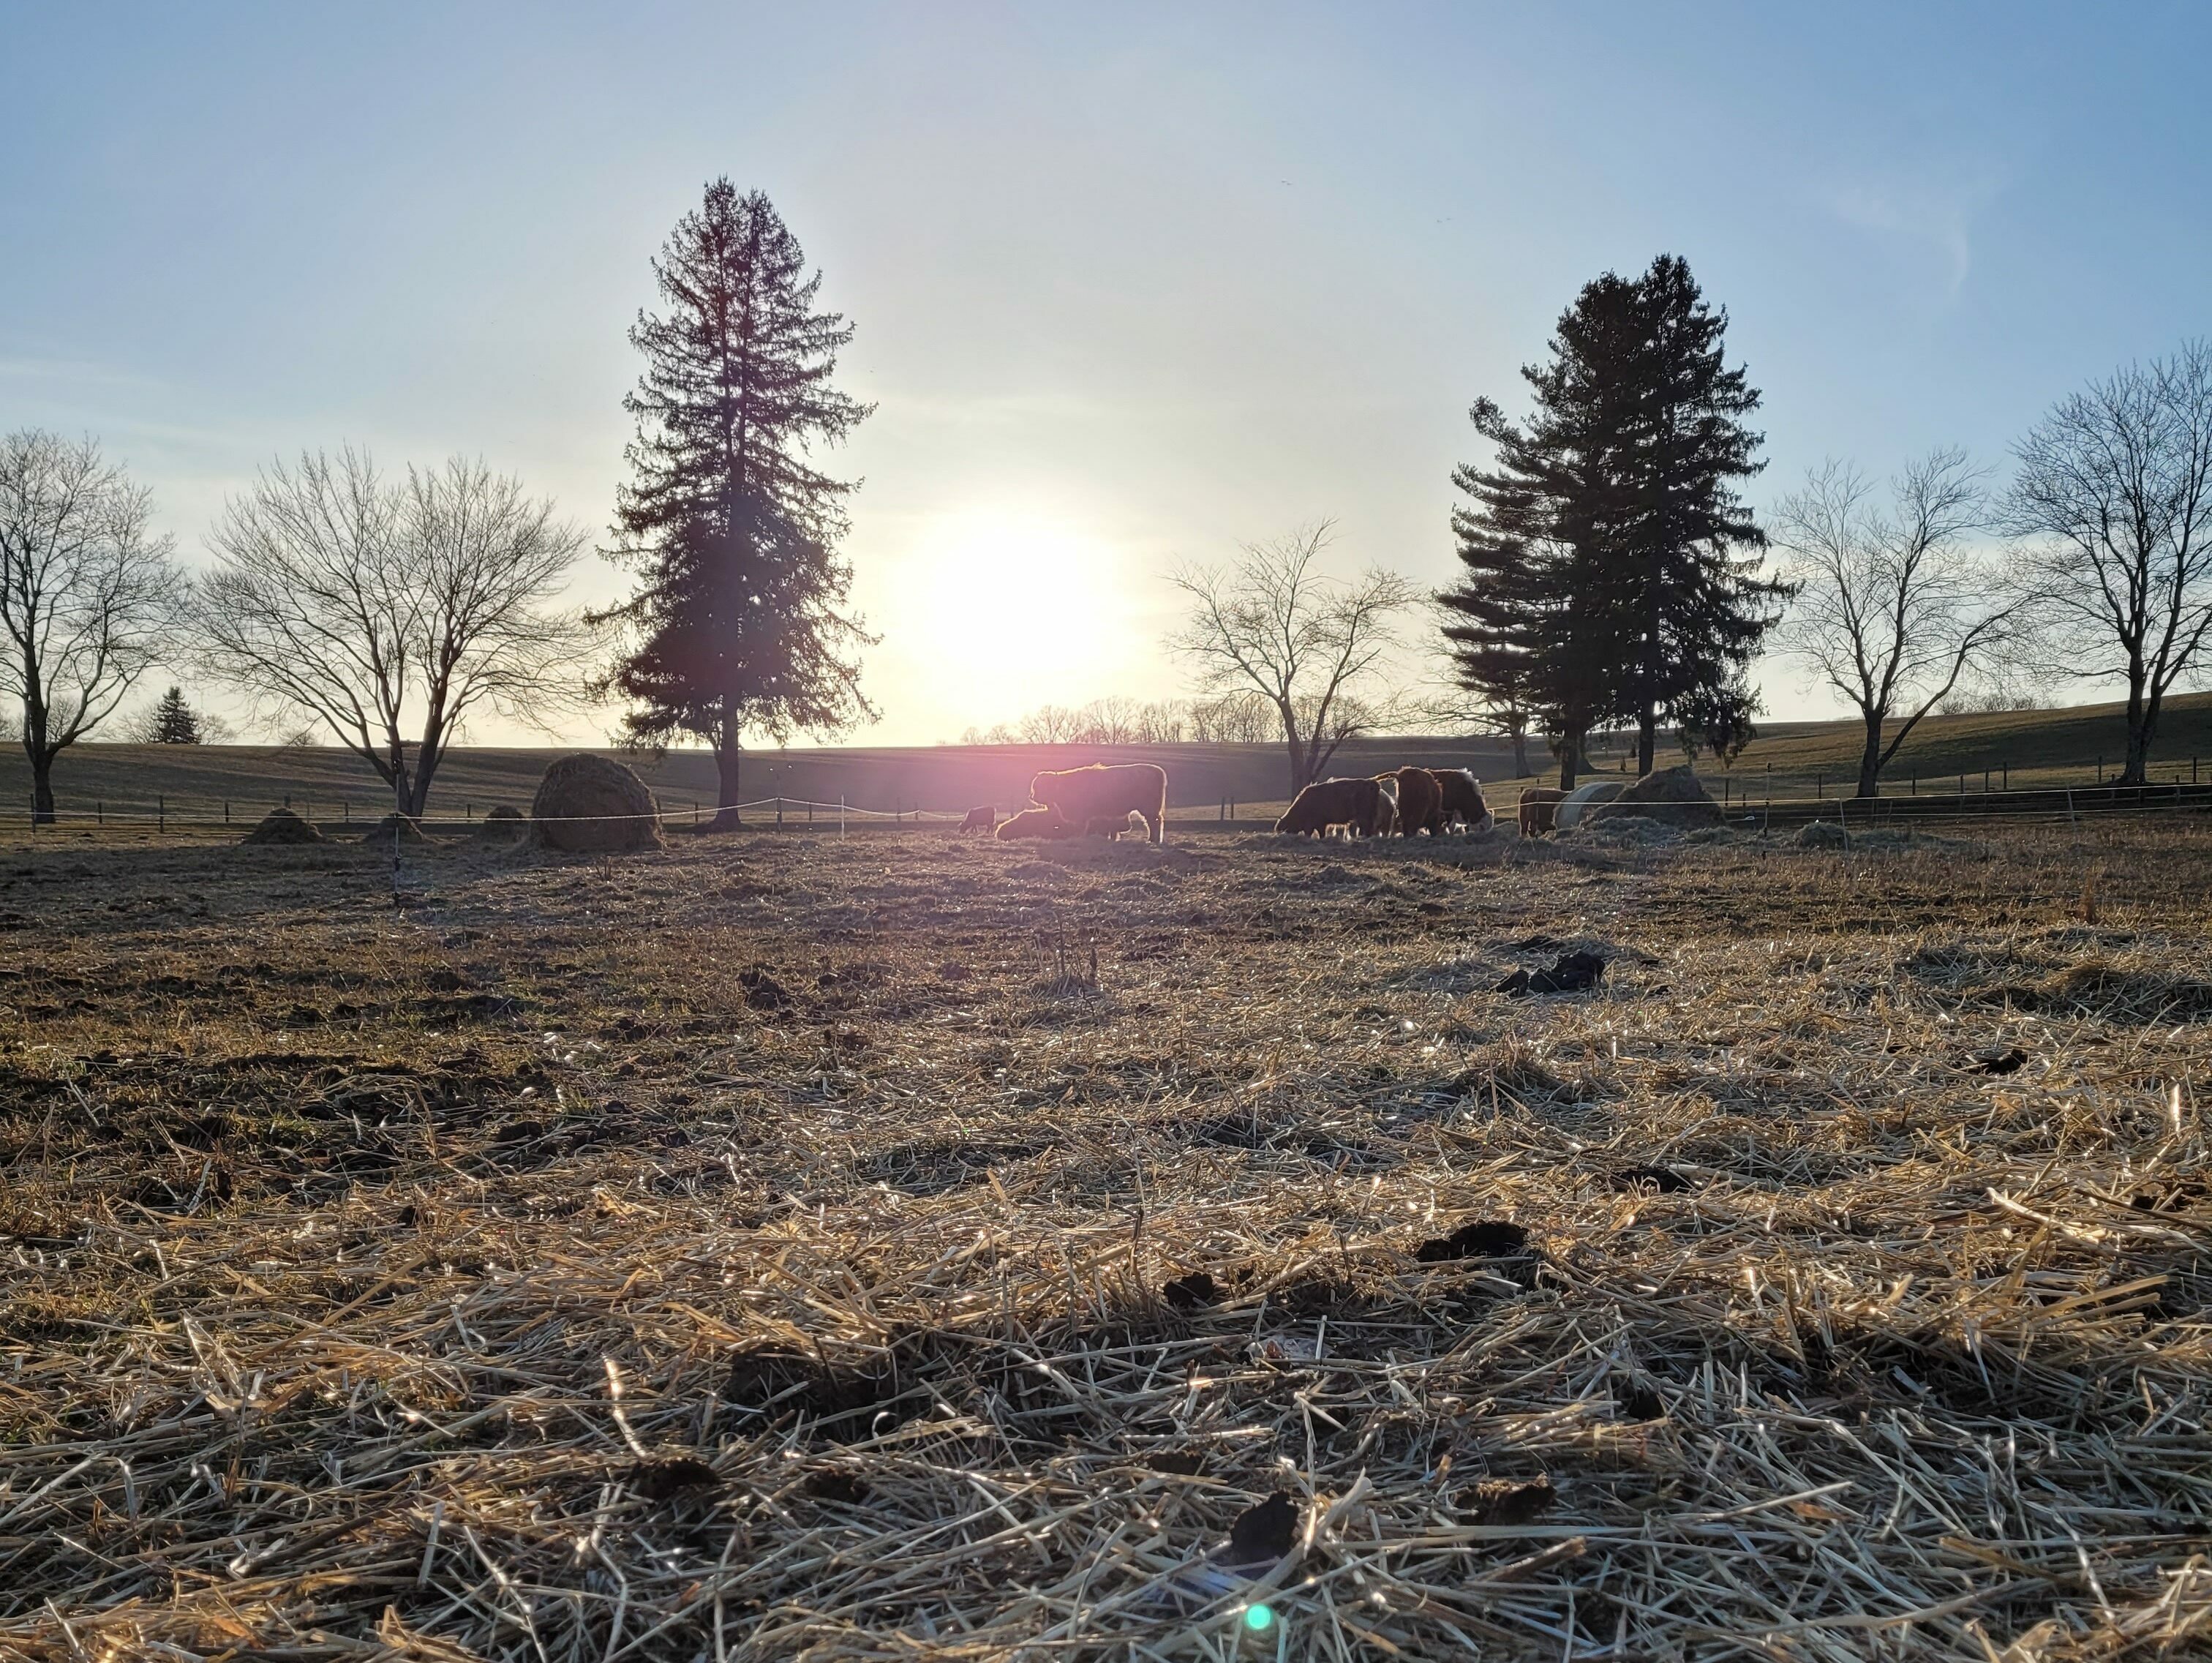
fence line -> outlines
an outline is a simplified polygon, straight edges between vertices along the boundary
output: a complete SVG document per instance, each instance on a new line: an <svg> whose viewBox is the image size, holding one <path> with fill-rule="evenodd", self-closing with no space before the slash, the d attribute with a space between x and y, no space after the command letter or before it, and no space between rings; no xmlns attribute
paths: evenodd
<svg viewBox="0 0 2212 1663"><path fill-rule="evenodd" d="M2075 821L2088 817L2212 811L2212 785L2157 784L2138 786L2025 787L2014 790L1874 797L1732 796L1722 813L1730 825L1796 826L1816 820L1838 820L1847 830L1913 823ZM222 813L187 813L166 806L111 806L100 801L89 808L64 807L52 821L36 822L27 811L0 812L0 831L27 832L33 838L108 828L149 828L163 836L244 835L260 822L257 815ZM682 823L687 813L693 825L726 811L775 811L775 826L786 827L785 814L817 811L848 822L943 825L961 820L963 813L912 807L869 808L854 803L771 795L731 805L663 806L653 813L554 816L572 824L650 819ZM334 825L358 826L365 834L389 814L352 820L349 800L339 803L342 818L317 817L313 802L291 810L326 832ZM425 828L480 830L489 822L471 812L464 819L427 813L416 822ZM1195 816L1212 805L1184 805ZM1226 820L1227 824L1265 825L1268 822ZM1510 813L1511 805L1501 797L1498 806ZM810 818L799 825L822 825Z"/></svg>

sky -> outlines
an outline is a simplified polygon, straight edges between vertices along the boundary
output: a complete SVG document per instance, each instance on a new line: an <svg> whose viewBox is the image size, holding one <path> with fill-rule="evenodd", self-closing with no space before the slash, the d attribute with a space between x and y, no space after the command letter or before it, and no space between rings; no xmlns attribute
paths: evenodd
<svg viewBox="0 0 2212 1663"><path fill-rule="evenodd" d="M714 176L769 193L856 332L839 379L878 409L831 465L860 479L848 545L858 606L880 636L864 676L883 718L856 739L926 745L1051 702L1181 696L1188 679L1160 645L1177 613L1164 573L1329 517L1335 570L1382 564L1435 588L1451 579L1451 468L1483 454L1466 417L1478 395L1525 409L1520 375L1583 281L1677 253L1730 318L1727 347L1765 394L1763 506L1832 455L1881 475L1930 446L1956 442L1998 470L2025 426L2084 381L2212 330L2212 6L1162 4L124 6L0 0L9 93L0 112L0 426L90 433L155 492L160 522L194 565L225 500L274 458L354 442L391 466L465 453L520 477L603 542L630 429L620 403L640 369L625 330L653 296L648 260ZM1761 684L1777 716L1826 714L1800 668L1770 661ZM580 601L623 594L623 575L590 557L575 576ZM1430 626L1408 619L1407 673L1430 667ZM599 710L559 736L597 740L615 720ZM495 720L471 732L483 744L530 737Z"/></svg>

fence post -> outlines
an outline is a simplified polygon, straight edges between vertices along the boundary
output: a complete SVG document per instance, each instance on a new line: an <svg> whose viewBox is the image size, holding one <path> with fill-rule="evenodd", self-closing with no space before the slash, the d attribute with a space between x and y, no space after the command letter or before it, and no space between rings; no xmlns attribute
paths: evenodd
<svg viewBox="0 0 2212 1663"><path fill-rule="evenodd" d="M2009 789L2008 778L2008 764L2002 766L2001 770L2000 788L2002 792L2008 794Z"/></svg>
<svg viewBox="0 0 2212 1663"><path fill-rule="evenodd" d="M783 799L780 795L776 799L775 819L775 825L778 829L781 829L783 823Z"/></svg>
<svg viewBox="0 0 2212 1663"><path fill-rule="evenodd" d="M1917 767L1911 771L1911 795L1917 796Z"/></svg>
<svg viewBox="0 0 2212 1663"><path fill-rule="evenodd" d="M2098 784L2101 786L2104 764L2104 759L2100 753L2096 759L2096 777Z"/></svg>
<svg viewBox="0 0 2212 1663"><path fill-rule="evenodd" d="M230 804L228 799L223 801L223 821L227 825L230 821Z"/></svg>
<svg viewBox="0 0 2212 1663"><path fill-rule="evenodd" d="M846 831L846 801L844 794L841 793L839 805L839 837L843 838Z"/></svg>
<svg viewBox="0 0 2212 1663"><path fill-rule="evenodd" d="M97 823L104 828L104 801L96 802L96 809Z"/></svg>
<svg viewBox="0 0 2212 1663"><path fill-rule="evenodd" d="M1816 800L1825 801L1825 774L1824 771L1816 775Z"/></svg>
<svg viewBox="0 0 2212 1663"><path fill-rule="evenodd" d="M166 834L166 795L157 795L157 836Z"/></svg>

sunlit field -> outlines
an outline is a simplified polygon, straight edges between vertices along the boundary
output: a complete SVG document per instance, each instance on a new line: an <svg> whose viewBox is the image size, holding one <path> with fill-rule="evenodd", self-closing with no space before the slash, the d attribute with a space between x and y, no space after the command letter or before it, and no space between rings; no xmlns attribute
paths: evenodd
<svg viewBox="0 0 2212 1663"><path fill-rule="evenodd" d="M942 831L672 838L668 851L584 862L461 838L410 856L396 905L388 858L361 847L17 850L2 869L0 1314L0 1652L35 1660L225 1654L441 1659L1044 1657L2112 1657L2185 1653L2212 1637L2203 1057L2212 1006L2212 832L2179 818L1830 854L1727 833L1342 846L1221 832L1168 845L963 844ZM1605 961L1593 990L1518 997L1494 990L1579 949Z"/></svg>

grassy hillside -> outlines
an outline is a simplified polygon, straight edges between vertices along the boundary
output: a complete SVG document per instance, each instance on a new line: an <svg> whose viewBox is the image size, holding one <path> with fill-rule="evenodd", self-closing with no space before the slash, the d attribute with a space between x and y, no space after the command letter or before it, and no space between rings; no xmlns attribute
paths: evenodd
<svg viewBox="0 0 2212 1663"><path fill-rule="evenodd" d="M1272 812L1285 795L1285 756L1276 746L845 747L757 752L748 756L745 797L782 797L870 810L955 813L986 801L1004 809L1022 801L1034 771L1102 760L1155 760L1169 770L1171 806L1185 819L1215 818L1226 799L1246 818ZM161 802L179 818L231 816L247 824L284 801L325 819L377 819L386 809L383 789L362 763L338 750L238 746L167 747L89 744L66 752L56 771L64 815L149 813ZM2118 768L2125 732L2117 704L1936 718L1920 725L1884 779L1886 793L1936 792L1982 789L1984 770L1991 789L2087 783ZM1777 723L1727 771L1708 759L1699 764L1716 790L1781 798L1849 792L1855 779L1860 734L1853 723ZM494 803L525 806L554 750L481 748L453 752L438 775L431 810L440 819L480 816ZM1407 764L1471 767L1504 803L1517 798L1510 749L1496 739L1393 738L1358 741L1340 752L1331 771L1368 773ZM2154 758L2155 777L2189 779L2194 758L2212 782L2212 695L2197 694L2171 704ZM714 761L705 752L680 751L639 766L672 815L714 798ZM20 819L28 801L28 769L19 750L0 752L0 819ZM1601 769L1628 771L1632 757L1609 741L1596 758ZM1540 744L1531 756L1546 780L1552 771Z"/></svg>

